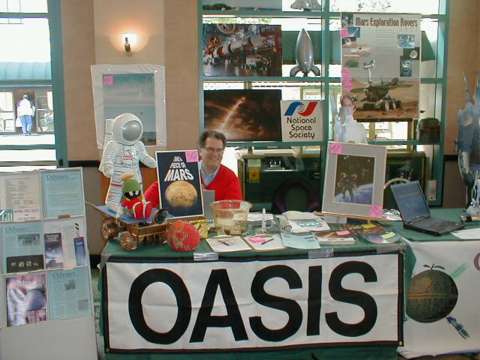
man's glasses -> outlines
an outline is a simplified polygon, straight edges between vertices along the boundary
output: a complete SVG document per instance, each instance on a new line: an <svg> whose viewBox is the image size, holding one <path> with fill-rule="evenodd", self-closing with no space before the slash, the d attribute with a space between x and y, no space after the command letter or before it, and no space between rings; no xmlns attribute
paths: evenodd
<svg viewBox="0 0 480 360"><path fill-rule="evenodd" d="M209 153L215 153L219 154L223 152L224 150L224 148L220 148L204 147L206 148L202 148L204 149Z"/></svg>

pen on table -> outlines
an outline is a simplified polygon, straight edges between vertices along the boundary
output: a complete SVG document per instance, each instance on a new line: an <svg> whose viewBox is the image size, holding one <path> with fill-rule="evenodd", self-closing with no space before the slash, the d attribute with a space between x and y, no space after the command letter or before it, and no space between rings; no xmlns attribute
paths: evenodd
<svg viewBox="0 0 480 360"><path fill-rule="evenodd" d="M218 239L217 240L217 241L227 246L230 246L230 243L226 241Z"/></svg>
<svg viewBox="0 0 480 360"><path fill-rule="evenodd" d="M273 238L266 240L261 243L261 245L263 245L270 242L274 240L274 238Z"/></svg>
<svg viewBox="0 0 480 360"><path fill-rule="evenodd" d="M266 231L266 212L265 208L262 208L262 215L261 226L261 230L264 234Z"/></svg>

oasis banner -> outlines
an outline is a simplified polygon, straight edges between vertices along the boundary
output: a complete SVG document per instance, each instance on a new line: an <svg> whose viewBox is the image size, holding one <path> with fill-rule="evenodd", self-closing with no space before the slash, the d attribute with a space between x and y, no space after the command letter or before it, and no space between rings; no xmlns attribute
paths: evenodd
<svg viewBox="0 0 480 360"><path fill-rule="evenodd" d="M297 142L322 141L323 137L323 118L322 113L323 101L293 100L295 101L281 101L282 142Z"/></svg>
<svg viewBox="0 0 480 360"><path fill-rule="evenodd" d="M226 261L212 262L142 263L106 262L106 307L105 331L106 347L111 352L146 351L217 351L280 348L327 344L391 344L395 346L402 340L401 325L403 275L402 254L379 254L373 255L311 259L292 259L269 261Z"/></svg>
<svg viewBox="0 0 480 360"><path fill-rule="evenodd" d="M408 242L415 258L415 264L407 292L405 332L405 346L400 349L400 353L407 358L448 353L478 352L480 348L480 314L479 310L480 294L480 241L462 241Z"/></svg>

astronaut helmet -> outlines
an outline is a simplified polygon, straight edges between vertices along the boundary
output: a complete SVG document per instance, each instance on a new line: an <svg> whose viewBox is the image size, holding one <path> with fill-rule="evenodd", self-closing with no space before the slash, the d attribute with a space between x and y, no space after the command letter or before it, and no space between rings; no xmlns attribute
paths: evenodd
<svg viewBox="0 0 480 360"><path fill-rule="evenodd" d="M129 113L124 113L117 116L113 121L112 132L113 140L124 145L132 145L139 141L143 134L143 126L141 121L136 115Z"/></svg>

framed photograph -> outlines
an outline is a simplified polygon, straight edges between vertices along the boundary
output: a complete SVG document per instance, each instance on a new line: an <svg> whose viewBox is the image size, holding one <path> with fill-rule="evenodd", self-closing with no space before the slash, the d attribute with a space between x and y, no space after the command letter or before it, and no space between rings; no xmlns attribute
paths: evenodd
<svg viewBox="0 0 480 360"><path fill-rule="evenodd" d="M383 188L385 180L386 157L387 151L385 146L346 143L330 142L328 148L322 210L324 212L356 217L375 218L383 217Z"/></svg>
<svg viewBox="0 0 480 360"><path fill-rule="evenodd" d="M183 150L178 151L156 151L158 185L160 205L160 208L167 210L173 217L179 218L203 216L204 212L203 207L203 198L200 175L199 158L198 150Z"/></svg>
<svg viewBox="0 0 480 360"><path fill-rule="evenodd" d="M97 145L98 149L103 149L105 138L111 137L111 119L123 113L133 113L141 119L143 126L143 136L141 140L146 146L155 146L166 147L167 143L165 106L165 73L164 66L156 65L91 65L92 79Z"/></svg>

